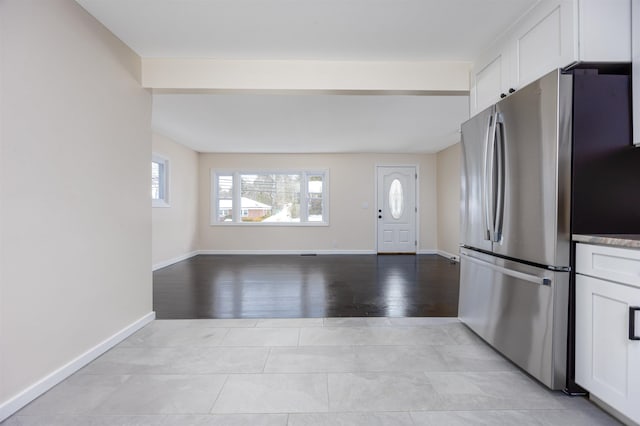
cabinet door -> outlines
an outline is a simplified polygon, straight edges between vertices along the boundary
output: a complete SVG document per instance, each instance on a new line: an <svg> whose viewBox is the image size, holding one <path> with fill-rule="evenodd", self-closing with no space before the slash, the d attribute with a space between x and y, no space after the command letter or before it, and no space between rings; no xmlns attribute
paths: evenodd
<svg viewBox="0 0 640 426"><path fill-rule="evenodd" d="M640 306L640 289L578 274L576 278L576 382L603 401L635 421L640 421L640 341L629 339L629 306ZM640 323L635 333L640 335Z"/></svg>
<svg viewBox="0 0 640 426"><path fill-rule="evenodd" d="M496 102L500 99L500 94L506 92L506 79L508 72L508 59L503 52L496 52L495 54L488 57L488 60L478 63L472 72L472 85L470 93L470 110L472 116L483 110Z"/></svg>
<svg viewBox="0 0 640 426"><path fill-rule="evenodd" d="M631 0L578 0L578 16L579 60L583 62L629 62L631 57Z"/></svg>
<svg viewBox="0 0 640 426"><path fill-rule="evenodd" d="M518 26L513 37L514 60L512 64L513 82L518 87L522 87L556 68L565 66L575 61L577 44L574 34L574 2L569 0L555 0L542 2L528 14Z"/></svg>

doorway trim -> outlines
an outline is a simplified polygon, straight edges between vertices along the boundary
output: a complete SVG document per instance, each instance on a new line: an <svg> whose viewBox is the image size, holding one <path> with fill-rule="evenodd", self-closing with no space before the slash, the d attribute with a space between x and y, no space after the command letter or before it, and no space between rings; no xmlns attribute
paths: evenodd
<svg viewBox="0 0 640 426"><path fill-rule="evenodd" d="M375 237L374 250L376 254L380 254L378 250L378 208L378 195L379 191L378 184L378 169L382 167L413 167L417 176L415 183L415 200L417 211L415 216L416 248L416 255L422 253L420 249L420 216L421 212L420 203L420 165L416 163L376 163L373 170L374 188L374 204L372 212L374 220L374 225L373 230Z"/></svg>

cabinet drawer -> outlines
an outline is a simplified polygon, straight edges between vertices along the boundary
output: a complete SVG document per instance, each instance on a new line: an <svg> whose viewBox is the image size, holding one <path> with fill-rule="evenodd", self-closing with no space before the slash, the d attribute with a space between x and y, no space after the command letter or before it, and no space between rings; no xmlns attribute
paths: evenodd
<svg viewBox="0 0 640 426"><path fill-rule="evenodd" d="M640 288L640 250L577 243L576 246L576 273L605 279L629 285Z"/></svg>

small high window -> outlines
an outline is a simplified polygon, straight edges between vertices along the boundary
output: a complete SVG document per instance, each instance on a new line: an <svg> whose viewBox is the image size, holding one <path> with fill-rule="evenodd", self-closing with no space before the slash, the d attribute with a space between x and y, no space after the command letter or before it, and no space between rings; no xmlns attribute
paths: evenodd
<svg viewBox="0 0 640 426"><path fill-rule="evenodd" d="M151 187L152 207L169 207L168 175L169 171L169 160L156 154L153 154L151 164Z"/></svg>

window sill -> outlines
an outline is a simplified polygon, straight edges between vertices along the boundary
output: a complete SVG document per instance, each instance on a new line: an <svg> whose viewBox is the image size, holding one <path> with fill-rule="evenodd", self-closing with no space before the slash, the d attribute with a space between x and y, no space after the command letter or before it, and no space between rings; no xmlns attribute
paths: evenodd
<svg viewBox="0 0 640 426"><path fill-rule="evenodd" d="M278 222L270 223L258 222L254 223L248 222L215 222L210 224L210 226L223 227L328 227L330 223L326 222L316 222L294 223L288 223Z"/></svg>
<svg viewBox="0 0 640 426"><path fill-rule="evenodd" d="M152 208L167 208L171 207L170 204L169 204L163 200L152 200Z"/></svg>

